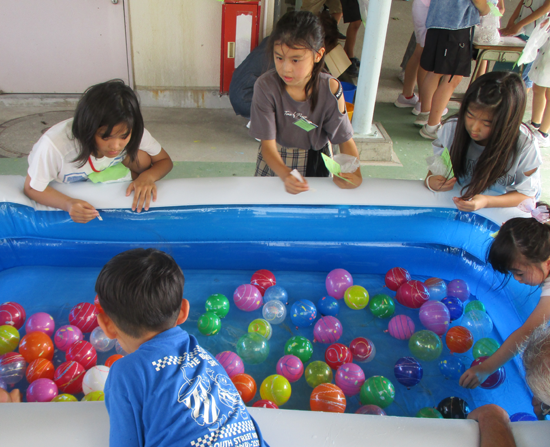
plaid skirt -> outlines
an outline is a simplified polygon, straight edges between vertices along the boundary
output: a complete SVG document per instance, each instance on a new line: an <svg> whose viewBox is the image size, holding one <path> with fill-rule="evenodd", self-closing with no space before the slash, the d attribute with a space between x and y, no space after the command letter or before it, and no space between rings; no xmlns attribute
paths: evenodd
<svg viewBox="0 0 550 447"><path fill-rule="evenodd" d="M314 150L307 150L303 149L282 147L281 145L277 144L278 151L285 165L291 169L296 169L304 178L308 173L308 154ZM267 164L264 160L262 155L261 144L260 145L256 165L255 176L277 176L274 172ZM331 158L333 156L331 144L329 143L319 150L314 152L323 153ZM327 174L313 175L309 172L310 176L328 176ZM311 159L310 161L310 171L311 169Z"/></svg>

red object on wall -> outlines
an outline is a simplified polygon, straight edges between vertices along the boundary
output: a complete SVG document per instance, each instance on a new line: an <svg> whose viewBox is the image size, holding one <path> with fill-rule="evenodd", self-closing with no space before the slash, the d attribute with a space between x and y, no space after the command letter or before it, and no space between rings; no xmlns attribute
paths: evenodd
<svg viewBox="0 0 550 447"><path fill-rule="evenodd" d="M252 15L251 43L250 52L258 45L259 41L260 10L259 1L237 0L226 0L222 6L222 32L221 55L220 80L220 93L227 93L235 67L236 41L237 21L237 17L241 15Z"/></svg>

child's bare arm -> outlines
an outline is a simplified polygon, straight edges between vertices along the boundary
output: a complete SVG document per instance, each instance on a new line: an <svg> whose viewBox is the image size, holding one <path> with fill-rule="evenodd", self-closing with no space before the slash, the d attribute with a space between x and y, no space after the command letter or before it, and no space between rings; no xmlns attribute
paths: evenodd
<svg viewBox="0 0 550 447"><path fill-rule="evenodd" d="M353 183L350 183L335 176L334 176L333 180L336 185L343 189L353 189L361 185L362 181L362 177L360 167L355 172L351 173L341 173L340 175L345 178L351 181ZM353 139L351 139L346 142L339 145L340 151L341 153L353 156L359 158L357 148Z"/></svg>
<svg viewBox="0 0 550 447"><path fill-rule="evenodd" d="M487 0L472 0L472 2L478 10L481 16L483 16L487 15L490 11L490 9L488 5Z"/></svg>
<svg viewBox="0 0 550 447"><path fill-rule="evenodd" d="M452 190L455 185L457 180L455 177L448 179L446 177L439 175L433 175L431 171L429 171L424 182L425 186L432 191L437 192L442 192Z"/></svg>
<svg viewBox="0 0 550 447"><path fill-rule="evenodd" d="M519 16L521 9L523 5L523 0L519 0L518 4L515 9L510 18L505 28L502 29L501 32L506 29L514 25L515 21Z"/></svg>
<svg viewBox="0 0 550 447"><path fill-rule="evenodd" d="M523 27L533 22L547 14L550 10L550 0L546 0L542 6L537 9L531 14L524 18L519 22L515 23L510 19L510 20L507 26L504 30L501 30L501 34L506 35L515 35L519 33ZM519 16L519 10L518 13Z"/></svg>

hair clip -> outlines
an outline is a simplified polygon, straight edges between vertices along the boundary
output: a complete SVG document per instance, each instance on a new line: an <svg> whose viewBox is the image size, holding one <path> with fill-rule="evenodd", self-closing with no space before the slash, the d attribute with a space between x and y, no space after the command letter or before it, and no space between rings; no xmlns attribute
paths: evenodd
<svg viewBox="0 0 550 447"><path fill-rule="evenodd" d="M500 231L496 231L496 232L490 234L490 237L494 238L492 239L496 238L499 232Z"/></svg>
<svg viewBox="0 0 550 447"><path fill-rule="evenodd" d="M520 203L517 207L522 211L528 213L539 222L543 224L550 221L550 214L548 211L547 207L543 206L536 207L536 202L534 198L528 198Z"/></svg>

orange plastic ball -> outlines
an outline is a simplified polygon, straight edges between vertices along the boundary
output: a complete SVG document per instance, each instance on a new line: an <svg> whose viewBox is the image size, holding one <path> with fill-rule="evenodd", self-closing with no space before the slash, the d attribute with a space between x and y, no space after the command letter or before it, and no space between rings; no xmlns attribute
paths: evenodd
<svg viewBox="0 0 550 447"><path fill-rule="evenodd" d="M243 401L246 403L252 400L256 394L257 388L256 384L253 378L249 374L241 373L243 374L238 374L232 377L231 379Z"/></svg>
<svg viewBox="0 0 550 447"><path fill-rule="evenodd" d="M105 366L106 366L110 368L113 364L115 362L120 359L124 357L123 355L119 354L112 354L105 362Z"/></svg>
<svg viewBox="0 0 550 447"><path fill-rule="evenodd" d="M49 336L42 332L32 332L25 335L21 340L19 347L19 352L29 364L40 357L51 361L53 359L54 351L54 344Z"/></svg>
<svg viewBox="0 0 550 447"><path fill-rule="evenodd" d="M54 366L51 361L44 358L39 358L32 361L28 366L26 372L26 378L29 384L39 379L45 378L48 379L53 380L55 370Z"/></svg>
<svg viewBox="0 0 550 447"><path fill-rule="evenodd" d="M471 332L467 328L460 326L456 326L451 328L447 331L446 338L446 342L447 346L452 353L457 353L461 354L466 352L472 347L473 343L473 337Z"/></svg>
<svg viewBox="0 0 550 447"><path fill-rule="evenodd" d="M317 386L313 391L310 398L310 407L312 411L320 411L327 412L344 413L346 408L346 399L342 390L336 385L329 383L324 383Z"/></svg>

